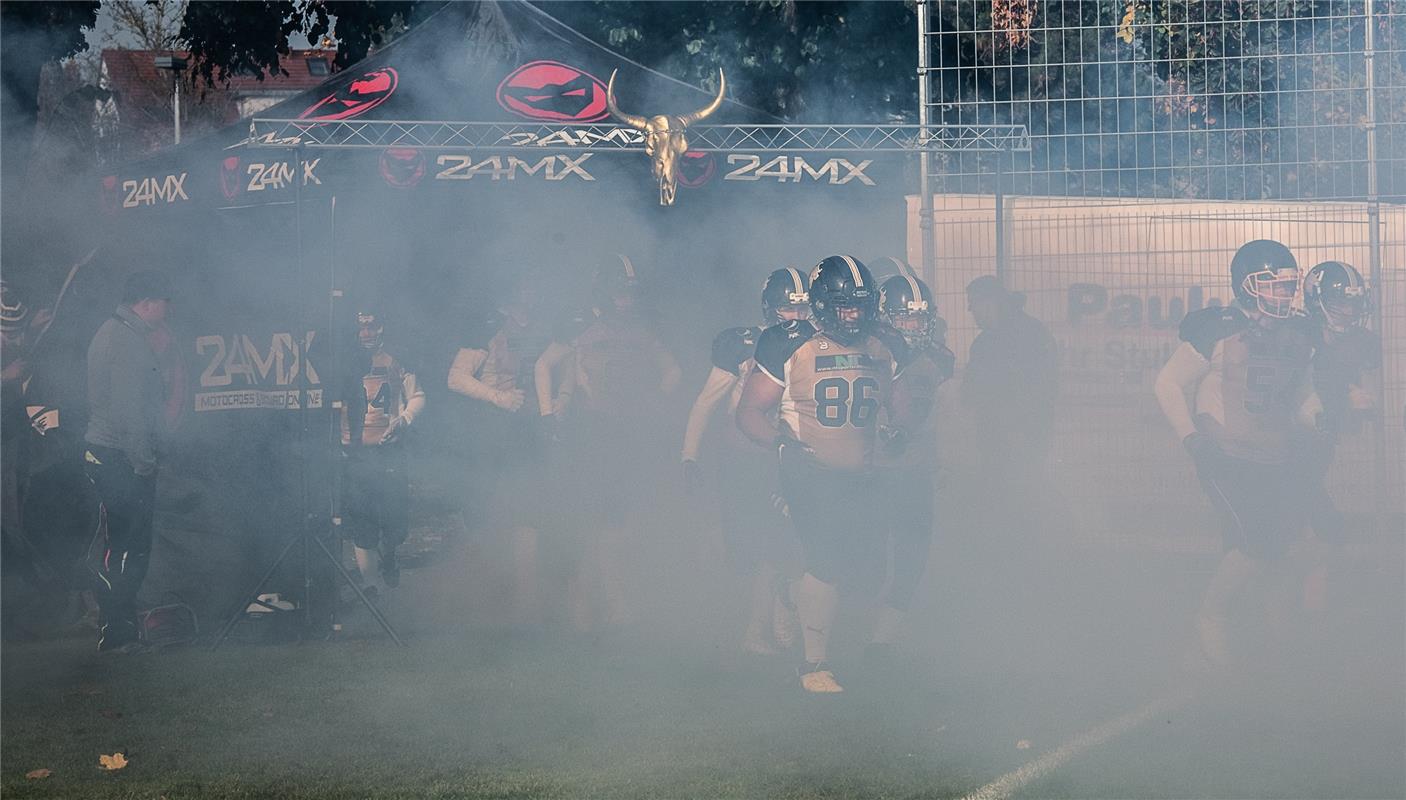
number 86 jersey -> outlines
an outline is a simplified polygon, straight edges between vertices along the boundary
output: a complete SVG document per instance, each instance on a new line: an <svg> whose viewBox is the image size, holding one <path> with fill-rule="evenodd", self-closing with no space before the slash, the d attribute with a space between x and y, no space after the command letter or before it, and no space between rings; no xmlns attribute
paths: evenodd
<svg viewBox="0 0 1406 800"><path fill-rule="evenodd" d="M811 447L820 463L835 469L864 469L872 466L880 408L887 405L895 378L900 374L906 350L900 337L884 335L885 329L862 337L853 344L842 344L816 329L809 321L792 321L769 327L758 340L755 357L758 370L782 386L784 391L780 406L780 422L798 439Z"/></svg>

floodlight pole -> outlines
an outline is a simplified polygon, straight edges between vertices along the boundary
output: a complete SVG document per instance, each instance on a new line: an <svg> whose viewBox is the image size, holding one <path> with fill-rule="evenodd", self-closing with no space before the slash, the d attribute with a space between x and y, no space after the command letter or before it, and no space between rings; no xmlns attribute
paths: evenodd
<svg viewBox="0 0 1406 800"><path fill-rule="evenodd" d="M929 180L931 157L926 145L929 136L930 114L930 91L928 74L930 69L928 43L928 8L931 0L917 0L916 7L918 38L918 64L919 138L924 148L919 152L919 224L921 235L919 271L930 285L936 285L935 264L935 242L932 198Z"/></svg>
<svg viewBox="0 0 1406 800"><path fill-rule="evenodd" d="M1371 311L1373 326L1379 336L1384 333L1383 280L1381 257L1380 222L1380 204L1378 178L1375 61L1375 19L1374 0L1365 0L1364 60L1365 64L1367 207L1369 242L1369 272L1371 280ZM1377 412L1374 417L1374 470L1376 474L1376 498L1375 521L1380 532L1385 532L1387 484L1387 458L1385 428L1386 401L1385 380L1377 380L1376 392Z"/></svg>
<svg viewBox="0 0 1406 800"><path fill-rule="evenodd" d="M174 128L174 144L180 145L181 139L180 78L180 74L187 66L187 59L177 56L157 56L154 60L154 66L159 70L170 71L172 78Z"/></svg>

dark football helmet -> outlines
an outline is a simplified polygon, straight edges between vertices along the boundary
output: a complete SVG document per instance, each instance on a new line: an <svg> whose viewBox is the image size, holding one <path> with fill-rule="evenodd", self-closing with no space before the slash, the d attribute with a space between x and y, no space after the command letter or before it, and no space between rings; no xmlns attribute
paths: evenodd
<svg viewBox="0 0 1406 800"><path fill-rule="evenodd" d="M1368 311L1368 296L1365 283L1360 273L1351 265L1338 261L1325 261L1313 267L1304 278L1304 306L1309 315L1331 330L1341 331L1364 324Z"/></svg>
<svg viewBox="0 0 1406 800"><path fill-rule="evenodd" d="M910 275L914 274L910 265L902 259L891 256L884 256L864 262L879 279L882 284L886 277L892 275Z"/></svg>
<svg viewBox="0 0 1406 800"><path fill-rule="evenodd" d="M805 316L809 316L810 308L809 281L800 270L791 265L772 272L764 282L761 301L765 326L777 324L783 321L780 314L783 309L804 308Z"/></svg>
<svg viewBox="0 0 1406 800"><path fill-rule="evenodd" d="M827 257L817 264L810 275L810 299L813 316L822 332L843 344L853 344L869 333L878 317L879 292L871 273L863 263L849 255L836 255Z"/></svg>
<svg viewBox="0 0 1406 800"><path fill-rule="evenodd" d="M921 280L906 273L889 277L880 287L880 310L883 316L903 337L910 347L927 347L937 343L942 332L934 298L928 286Z"/></svg>
<svg viewBox="0 0 1406 800"><path fill-rule="evenodd" d="M379 350L383 346L384 320L380 312L369 306L364 305L356 310L355 317L357 328L357 337L358 343L364 350L371 351Z"/></svg>
<svg viewBox="0 0 1406 800"><path fill-rule="evenodd" d="M0 281L0 329L7 333L13 333L23 331L29 312L27 307L16 292L5 281Z"/></svg>
<svg viewBox="0 0 1406 800"><path fill-rule="evenodd" d="M1293 313L1293 303L1298 291L1300 276L1298 265L1288 248L1276 241L1262 239L1249 242L1238 249L1231 262L1231 284L1237 300L1245 309L1256 309L1266 316L1278 319L1289 318Z"/></svg>
<svg viewBox="0 0 1406 800"><path fill-rule="evenodd" d="M602 313L631 313L636 311L641 300L640 283L635 267L629 257L623 254L617 254L596 273L593 286L593 294L597 309Z"/></svg>

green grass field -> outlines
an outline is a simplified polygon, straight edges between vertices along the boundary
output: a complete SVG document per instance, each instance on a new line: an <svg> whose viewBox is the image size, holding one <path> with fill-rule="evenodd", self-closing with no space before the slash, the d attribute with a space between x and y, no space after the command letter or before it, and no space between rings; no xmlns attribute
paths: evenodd
<svg viewBox="0 0 1406 800"><path fill-rule="evenodd" d="M468 545L407 572L387 611L410 646L397 649L360 610L347 613L341 639L281 645L229 644L217 652L192 646L129 656L99 656L89 634L5 646L0 652L0 788L5 798L754 798L961 798L1185 681L1175 667L1215 554L1178 556L1072 547L1024 557L1024 569L1000 574L1014 562L956 534L938 542L910 637L895 666L871 671L859 656L865 622L862 609L841 617L833 655L848 692L838 697L804 697L790 679L794 656L762 659L742 655L736 646L746 589L726 569L687 557L686 530L646 546L638 591L643 623L631 631L583 637L548 629L513 635L499 627L504 580L490 552ZM1406 797L1406 643L1402 623L1403 577L1399 543L1357 548L1339 566L1330 613L1289 643L1268 647L1233 674L1197 683L1189 701L1071 759L1006 793L1023 798ZM130 761L120 772L100 770L98 756L122 751ZM1264 643L1252 620L1245 641ZM24 777L36 768L53 771L42 781Z"/></svg>
<svg viewBox="0 0 1406 800"><path fill-rule="evenodd" d="M973 657L920 640L905 652L898 670L870 674L846 651L851 690L843 697L803 698L787 680L789 660L744 658L719 634L697 639L677 629L582 638L543 634L513 637L486 627L416 623L402 606L393 612L411 645L402 651L378 635L365 618L352 619L345 640L272 646L232 643L219 651L190 647L130 656L98 656L87 636L6 646L3 653L3 793L6 798L405 797L604 797L956 798L965 796L1092 726L1147 701L1160 684L1148 678L1166 653L1139 650L1125 630L1081 631L1075 618L1057 635L982 649L977 633L953 632ZM1192 703L1068 762L1018 791L1020 797L1401 797L1402 694L1383 679L1400 666L1399 639L1367 640L1351 634L1356 649L1318 654L1284 675L1255 674L1203 689ZM120 750L130 757L125 770L104 772L97 757ZM1088 586L1067 605L1095 604L1112 585ZM1145 574L1124 571L1118 581L1153 589ZM46 780L27 780L26 772L52 769ZM1148 613L1157 607L1157 593L1149 590Z"/></svg>

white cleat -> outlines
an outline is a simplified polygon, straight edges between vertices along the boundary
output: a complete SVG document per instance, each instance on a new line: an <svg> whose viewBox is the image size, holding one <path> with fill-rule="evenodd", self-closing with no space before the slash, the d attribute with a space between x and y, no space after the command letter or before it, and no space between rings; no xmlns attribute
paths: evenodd
<svg viewBox="0 0 1406 800"><path fill-rule="evenodd" d="M800 673L799 677L802 688L808 693L815 694L824 694L843 693L844 689L837 681L832 671L823 668L824 664L818 664L812 671Z"/></svg>

